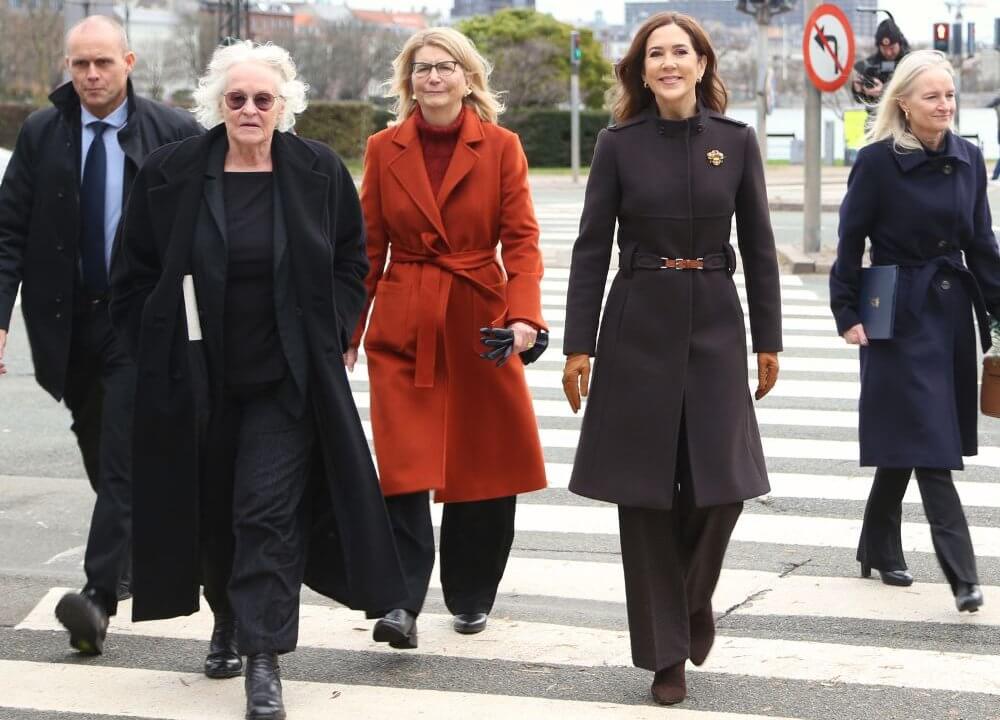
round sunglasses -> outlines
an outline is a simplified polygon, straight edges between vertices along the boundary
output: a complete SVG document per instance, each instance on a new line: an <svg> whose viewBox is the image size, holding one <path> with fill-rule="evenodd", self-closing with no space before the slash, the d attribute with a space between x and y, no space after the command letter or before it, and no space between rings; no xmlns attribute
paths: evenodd
<svg viewBox="0 0 1000 720"><path fill-rule="evenodd" d="M273 106L276 100L283 96L276 96L266 92L259 92L252 95L252 100L257 109L262 112L269 111ZM226 104L228 108L234 111L242 109L248 101L248 95L241 91L231 91L223 95Z"/></svg>

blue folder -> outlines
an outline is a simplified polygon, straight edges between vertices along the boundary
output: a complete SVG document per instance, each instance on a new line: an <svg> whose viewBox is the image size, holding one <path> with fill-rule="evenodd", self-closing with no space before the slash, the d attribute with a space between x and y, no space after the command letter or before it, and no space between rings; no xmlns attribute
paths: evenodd
<svg viewBox="0 0 1000 720"><path fill-rule="evenodd" d="M881 265L862 269L859 297L859 315L868 339L880 340L891 339L893 334L898 273L898 265Z"/></svg>

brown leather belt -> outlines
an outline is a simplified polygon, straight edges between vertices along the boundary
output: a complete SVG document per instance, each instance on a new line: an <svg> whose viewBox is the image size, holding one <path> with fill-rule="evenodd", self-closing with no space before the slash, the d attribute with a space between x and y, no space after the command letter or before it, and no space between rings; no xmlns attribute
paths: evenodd
<svg viewBox="0 0 1000 720"><path fill-rule="evenodd" d="M716 253L697 258L669 258L647 253L632 253L630 269L653 270L669 269L674 270L696 270L700 271L731 270L730 259L725 252Z"/></svg>

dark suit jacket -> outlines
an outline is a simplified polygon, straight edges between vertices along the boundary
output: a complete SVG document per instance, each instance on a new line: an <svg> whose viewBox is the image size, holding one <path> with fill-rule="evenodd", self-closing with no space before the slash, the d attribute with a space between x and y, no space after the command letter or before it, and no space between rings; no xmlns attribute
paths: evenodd
<svg viewBox="0 0 1000 720"><path fill-rule="evenodd" d="M22 294L22 305L38 384L59 400L63 394L69 354L74 295L79 272L78 238L80 227L79 199L81 126L80 101L71 83L66 83L50 95L53 106L31 114L22 127L0 189L0 329L8 329L19 286ZM136 173L148 154L160 146L203 132L190 114L135 95L128 81L128 123L117 135L126 156L123 208Z"/></svg>
<svg viewBox="0 0 1000 720"><path fill-rule="evenodd" d="M206 401L205 386L220 383L218 364L211 361L221 347L226 259L224 210L221 203L221 170L226 138L223 125L202 136L169 146L151 155L137 177L120 234L120 247L112 268L112 318L119 335L136 359L139 381L135 399L133 517L134 537L133 614L136 619L156 619L194 612L198 609L199 465L199 410ZM292 345L302 348L306 362L292 361L293 373L308 367L308 410L316 417L319 460L311 507L312 533L305 580L311 587L349 606L373 610L394 607L404 593L404 585L378 481L341 358L365 300L363 281L368 268L360 206L352 179L340 159L324 144L276 132L272 144L275 184L280 197L283 248L276 247L276 303L286 355ZM182 279L190 273L194 278L204 342L190 342L183 305ZM279 308L294 296L293 321ZM215 368L205 381L204 359ZM285 345L291 333L301 332L301 339Z"/></svg>

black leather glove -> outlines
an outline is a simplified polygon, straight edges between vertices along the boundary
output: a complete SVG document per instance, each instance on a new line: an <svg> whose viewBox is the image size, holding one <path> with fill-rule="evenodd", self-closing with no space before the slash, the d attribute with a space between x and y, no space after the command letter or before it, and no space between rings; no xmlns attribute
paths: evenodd
<svg viewBox="0 0 1000 720"><path fill-rule="evenodd" d="M480 358L495 361L497 367L502 367L512 355L514 340L514 334L512 330L504 328L495 328L485 327L480 329L481 336L480 341L488 349L480 354Z"/></svg>

